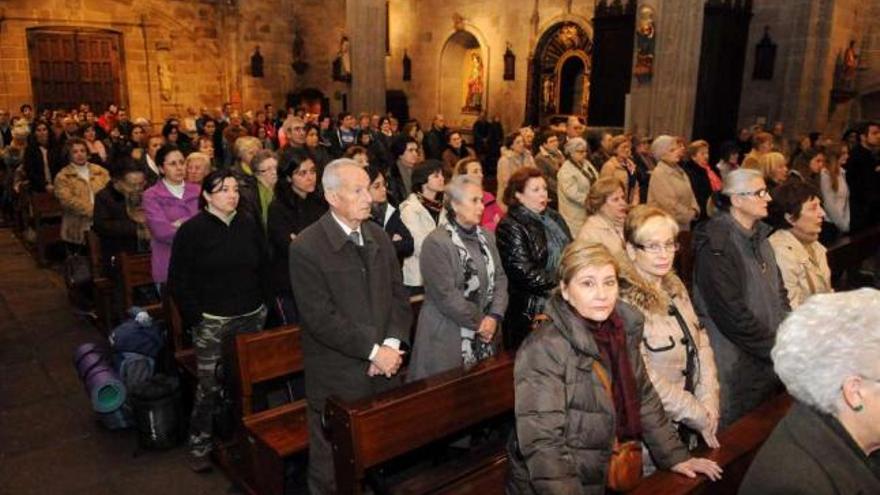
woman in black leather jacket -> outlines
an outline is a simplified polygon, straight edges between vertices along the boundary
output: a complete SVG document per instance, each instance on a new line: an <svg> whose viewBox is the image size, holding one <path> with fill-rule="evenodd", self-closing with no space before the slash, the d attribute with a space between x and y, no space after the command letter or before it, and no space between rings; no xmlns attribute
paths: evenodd
<svg viewBox="0 0 880 495"><path fill-rule="evenodd" d="M563 218L554 210L547 206L549 201L546 182L541 172L534 167L522 167L511 176L504 192L504 203L510 206L508 212L498 225L496 232L497 246L508 280L509 301L503 327L504 344L507 349L515 350L528 333L533 316L541 312L552 288L558 284L556 272L563 249L571 242L572 236Z"/></svg>

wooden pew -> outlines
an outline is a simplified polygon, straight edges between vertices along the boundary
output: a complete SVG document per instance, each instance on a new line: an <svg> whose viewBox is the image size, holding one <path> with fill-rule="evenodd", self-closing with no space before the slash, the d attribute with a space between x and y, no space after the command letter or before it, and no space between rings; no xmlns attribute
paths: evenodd
<svg viewBox="0 0 880 495"><path fill-rule="evenodd" d="M151 268L151 253L133 254L123 252L118 256L124 294L124 307L127 309L134 305L134 297L133 292L136 287L148 285L154 285ZM162 305L160 301L150 304L141 307L155 317L162 316Z"/></svg>
<svg viewBox="0 0 880 495"><path fill-rule="evenodd" d="M253 406L254 385L274 379L303 373L303 360L299 328L295 326L287 326L260 332L237 335L235 356L238 384L237 412L242 419L245 458L244 469L234 474L249 491L266 495L280 495L284 493L284 459L308 449L308 430L306 420L307 405L302 399L263 411L255 412Z"/></svg>
<svg viewBox="0 0 880 495"><path fill-rule="evenodd" d="M167 291L163 296L163 307L167 331L167 343L170 356L173 357L174 363L187 380L194 384L196 379L196 360L192 343L186 338L182 320L178 308L173 298Z"/></svg>
<svg viewBox="0 0 880 495"><path fill-rule="evenodd" d="M736 494L740 484L757 452L781 419L787 413L792 401L791 397L786 394L782 394L765 403L718 434L721 447L714 450L708 449L696 451L694 455L708 458L717 462L724 470L722 479L714 483L703 475L693 479L668 471L658 471L642 481L638 487L629 493L633 495L683 495L706 494L719 495Z"/></svg>
<svg viewBox="0 0 880 495"><path fill-rule="evenodd" d="M880 224L858 233L840 238L828 247L827 258L832 274L832 280L837 280L850 269L858 268L865 260L877 254L880 249ZM842 287L834 287L840 289Z"/></svg>
<svg viewBox="0 0 880 495"><path fill-rule="evenodd" d="M94 231L90 230L87 233L87 248L90 260L93 285L93 293L97 318L96 322L99 330L107 336L121 315L114 314L113 295L114 285L112 279L104 271L100 239Z"/></svg>
<svg viewBox="0 0 880 495"><path fill-rule="evenodd" d="M61 230L60 219L62 215L62 209L60 204L52 193L28 193L29 208L32 216L33 227L36 234L36 250L38 263L44 267L49 263L46 254L49 246L61 240Z"/></svg>
<svg viewBox="0 0 880 495"><path fill-rule="evenodd" d="M342 494L361 494L367 470L399 456L514 410L513 370L514 358L513 353L503 353L480 363L470 370L457 369L414 382L380 395L348 403L332 397L328 400L325 412L334 453L337 491ZM398 493L433 493L478 494L503 493L503 480L506 469L506 453L502 446L452 469L420 474L427 481L405 482Z"/></svg>

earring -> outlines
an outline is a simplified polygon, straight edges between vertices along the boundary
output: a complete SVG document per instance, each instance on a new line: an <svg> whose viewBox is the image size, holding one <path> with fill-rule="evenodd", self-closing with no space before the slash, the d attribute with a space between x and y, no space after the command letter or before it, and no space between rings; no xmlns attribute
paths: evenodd
<svg viewBox="0 0 880 495"><path fill-rule="evenodd" d="M864 405L862 404L855 406L851 406L851 409L855 412L860 412L864 409Z"/></svg>

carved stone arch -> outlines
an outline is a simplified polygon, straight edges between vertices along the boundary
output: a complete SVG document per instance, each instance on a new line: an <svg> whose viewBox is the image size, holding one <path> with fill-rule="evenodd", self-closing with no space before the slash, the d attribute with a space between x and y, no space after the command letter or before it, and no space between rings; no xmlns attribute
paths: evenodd
<svg viewBox="0 0 880 495"><path fill-rule="evenodd" d="M490 51L487 39L480 29L468 21L464 21L461 29L452 29L447 32L437 60L437 74L439 75L436 93L436 112L444 115L448 126L451 122L453 127L470 127L477 117L476 113L464 112L462 99L456 97L462 95L462 84L460 68L463 62L461 58L467 50L477 49L482 59L482 79L483 89L481 111L486 112L489 107L490 61Z"/></svg>
<svg viewBox="0 0 880 495"><path fill-rule="evenodd" d="M582 116L585 120L589 99L589 75L592 68L592 52L593 48L591 32L579 23L571 20L562 20L548 27L539 38L529 62L529 68L527 84L527 97L526 120L533 125L545 124L550 118L559 113L560 89L571 86L565 78L563 69L570 60L576 60L583 64L583 72L578 79L582 84L579 100L575 104L571 113Z"/></svg>

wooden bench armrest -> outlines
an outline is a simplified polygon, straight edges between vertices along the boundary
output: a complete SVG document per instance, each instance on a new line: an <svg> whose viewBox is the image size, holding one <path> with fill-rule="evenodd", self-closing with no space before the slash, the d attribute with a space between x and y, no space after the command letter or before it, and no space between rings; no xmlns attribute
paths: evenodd
<svg viewBox="0 0 880 495"><path fill-rule="evenodd" d="M422 495L438 493L463 494L462 486L470 483L476 479L482 479L488 476L494 478L490 473L502 465L501 476L502 482L498 485L497 489L488 493L503 493L503 480L506 473L507 461L506 438L466 453L458 458L422 472L390 488L390 493L394 495ZM485 491L482 495L488 495Z"/></svg>
<svg viewBox="0 0 880 495"><path fill-rule="evenodd" d="M305 451L308 445L307 406L305 400L301 400L249 415L243 418L244 426L249 436L278 454L282 458L297 452Z"/></svg>

